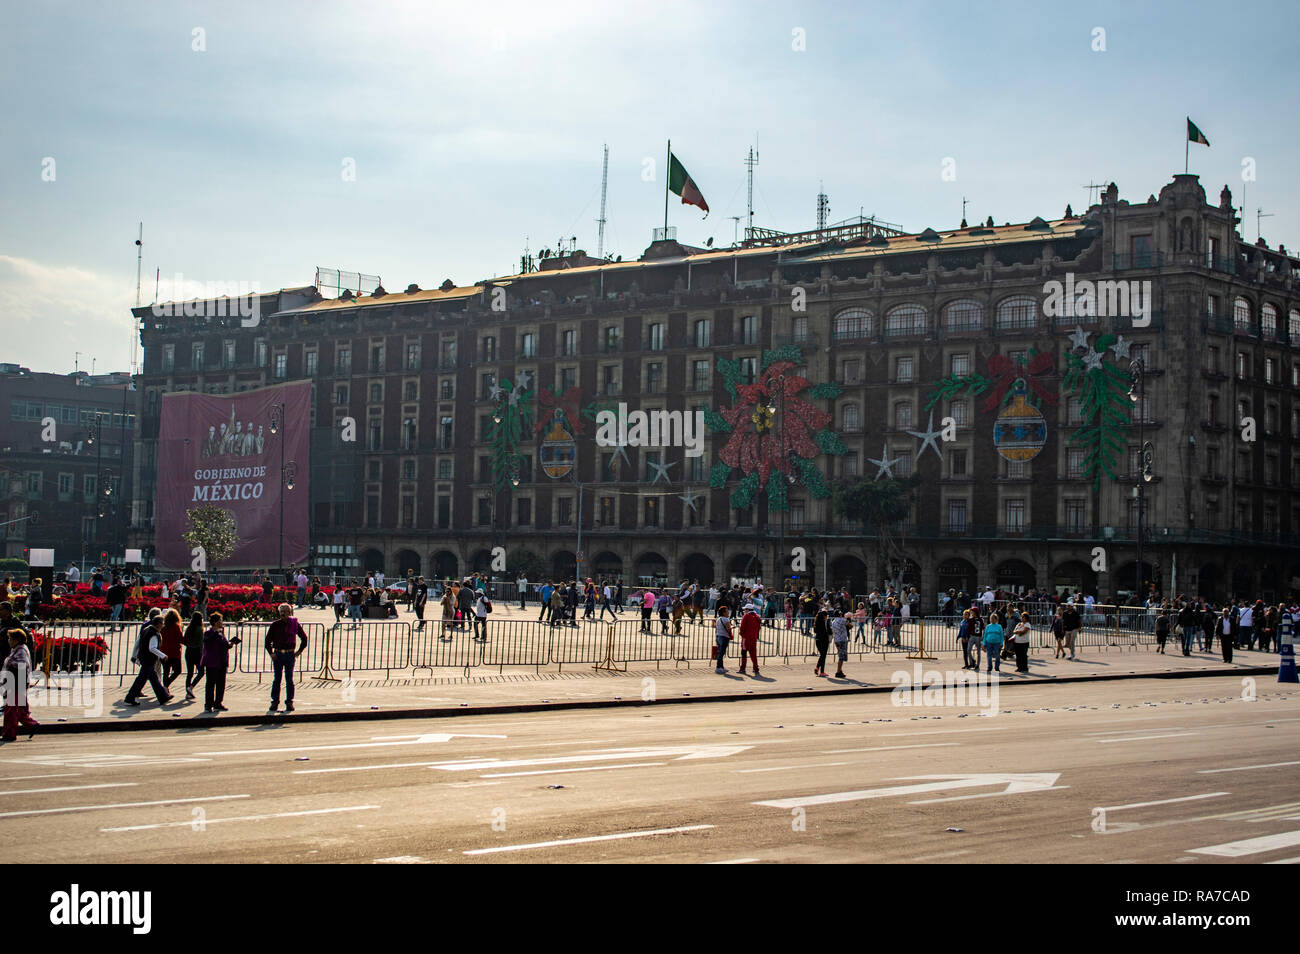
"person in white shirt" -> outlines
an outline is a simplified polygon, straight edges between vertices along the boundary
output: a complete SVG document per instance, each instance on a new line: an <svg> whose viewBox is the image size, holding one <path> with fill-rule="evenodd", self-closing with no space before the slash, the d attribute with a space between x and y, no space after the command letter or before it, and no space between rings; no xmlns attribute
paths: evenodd
<svg viewBox="0 0 1300 954"><path fill-rule="evenodd" d="M484 591L480 589L477 593L477 597L474 604L474 618L473 623L475 634L474 640L486 641L486 627L487 617L491 610L490 604Z"/></svg>
<svg viewBox="0 0 1300 954"><path fill-rule="evenodd" d="M308 582L308 578L304 571L300 570L295 579L297 594L297 607L300 608L306 604L306 599Z"/></svg>
<svg viewBox="0 0 1300 954"><path fill-rule="evenodd" d="M382 570L377 570L374 575L375 581L375 585L380 588L383 588L384 584L384 575Z"/></svg>
<svg viewBox="0 0 1300 954"><path fill-rule="evenodd" d="M1253 648L1253 636L1254 612L1252 604L1245 604L1241 610L1238 620L1238 631L1237 648Z"/></svg>
<svg viewBox="0 0 1300 954"><path fill-rule="evenodd" d="M986 608L985 615L986 617L988 614L988 609L993 603L995 598L992 589L987 586L985 591L981 597L981 601Z"/></svg>
<svg viewBox="0 0 1300 954"><path fill-rule="evenodd" d="M333 606L335 617L335 626L340 625L345 611L344 603L344 599L346 588L336 586L333 593Z"/></svg>
<svg viewBox="0 0 1300 954"><path fill-rule="evenodd" d="M605 614L607 611L616 622L618 618L613 606L613 589L607 581L603 584L602 595L601 608L598 620L603 620Z"/></svg>
<svg viewBox="0 0 1300 954"><path fill-rule="evenodd" d="M76 564L70 564L66 576L67 582L75 586L80 581L80 572Z"/></svg>
<svg viewBox="0 0 1300 954"><path fill-rule="evenodd" d="M708 605L708 610L711 614L716 612L719 593L718 589L715 585L711 585L709 590Z"/></svg>
<svg viewBox="0 0 1300 954"><path fill-rule="evenodd" d="M521 573L517 580L517 590L519 597L521 610L526 610L527 589L529 584L525 574Z"/></svg>

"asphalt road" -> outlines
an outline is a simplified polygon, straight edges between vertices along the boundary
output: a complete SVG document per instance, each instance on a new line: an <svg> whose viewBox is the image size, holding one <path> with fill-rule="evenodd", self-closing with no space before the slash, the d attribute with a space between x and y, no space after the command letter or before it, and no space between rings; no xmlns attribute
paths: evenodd
<svg viewBox="0 0 1300 954"><path fill-rule="evenodd" d="M298 724L38 738L0 746L0 860L7 863L348 862L420 863L469 862L1251 862L1300 861L1300 688L1261 680L1253 688L1238 677L1178 681L1134 680L1096 684L1003 687L996 707L896 706L887 695L661 706L367 724Z"/></svg>

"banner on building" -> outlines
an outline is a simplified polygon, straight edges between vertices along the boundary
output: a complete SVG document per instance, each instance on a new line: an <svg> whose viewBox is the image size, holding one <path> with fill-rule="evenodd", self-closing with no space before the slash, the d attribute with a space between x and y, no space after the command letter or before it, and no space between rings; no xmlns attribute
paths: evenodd
<svg viewBox="0 0 1300 954"><path fill-rule="evenodd" d="M186 392L163 395L157 455L155 563L165 569L191 569L194 553L182 536L188 528L187 510L208 507L224 508L234 519L237 542L231 555L219 561L205 561L216 569L271 568L281 565L281 512L283 508L283 566L305 562L309 550L310 382L305 381L230 395L214 395ZM281 460L295 474L291 491L281 481ZM282 422L272 434L272 418L277 415Z"/></svg>

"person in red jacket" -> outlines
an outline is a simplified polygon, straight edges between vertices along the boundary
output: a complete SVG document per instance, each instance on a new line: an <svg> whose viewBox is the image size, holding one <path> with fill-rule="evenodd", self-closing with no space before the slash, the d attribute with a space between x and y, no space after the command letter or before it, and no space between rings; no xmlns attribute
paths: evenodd
<svg viewBox="0 0 1300 954"><path fill-rule="evenodd" d="M759 665L756 654L758 636L763 622L751 603L747 608L740 622L740 630L741 644L739 673L744 674L746 670L746 653L752 659L754 675L759 676Z"/></svg>
<svg viewBox="0 0 1300 954"><path fill-rule="evenodd" d="M165 612L160 633L160 646L166 658L162 662L162 681L165 688L169 687L171 683L180 674L182 667L182 653L183 633L181 625L181 614L175 609L169 609Z"/></svg>

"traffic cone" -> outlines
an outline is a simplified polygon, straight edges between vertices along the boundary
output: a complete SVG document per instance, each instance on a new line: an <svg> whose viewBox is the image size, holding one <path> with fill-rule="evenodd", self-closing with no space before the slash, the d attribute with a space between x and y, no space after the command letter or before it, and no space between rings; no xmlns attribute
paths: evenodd
<svg viewBox="0 0 1300 954"><path fill-rule="evenodd" d="M1279 625L1279 643L1280 661L1278 679L1279 683L1300 683L1300 676L1297 672L1294 642L1294 620L1289 613L1282 616Z"/></svg>

